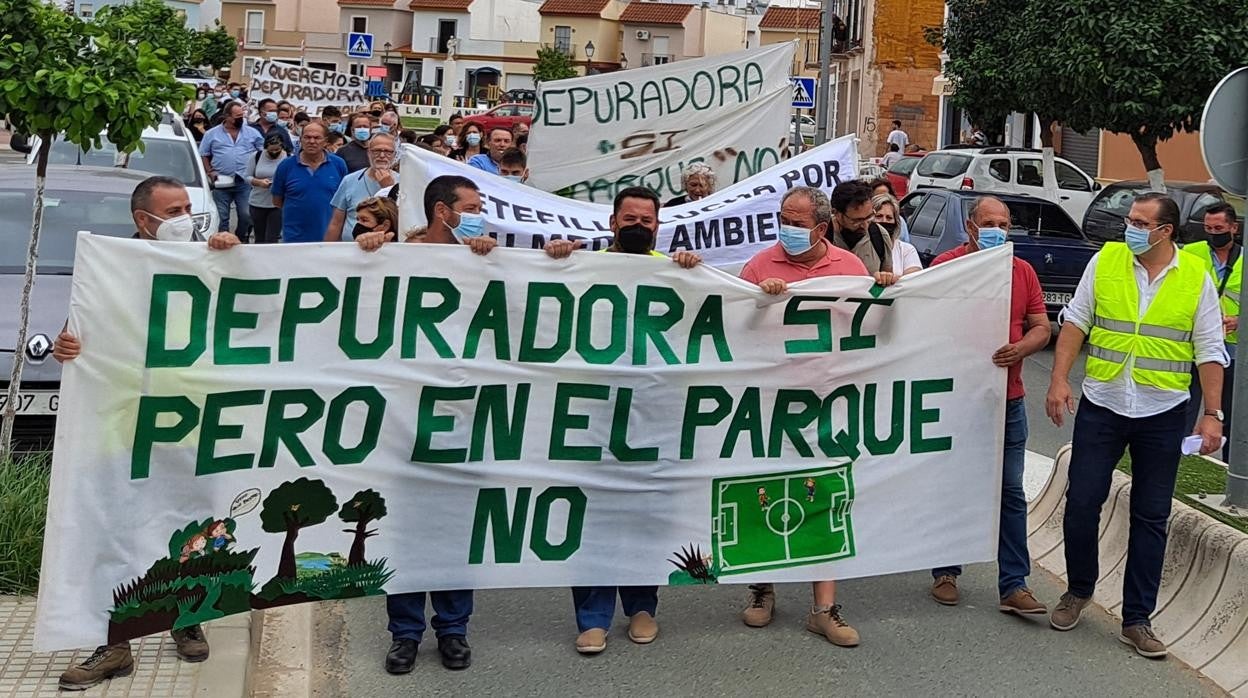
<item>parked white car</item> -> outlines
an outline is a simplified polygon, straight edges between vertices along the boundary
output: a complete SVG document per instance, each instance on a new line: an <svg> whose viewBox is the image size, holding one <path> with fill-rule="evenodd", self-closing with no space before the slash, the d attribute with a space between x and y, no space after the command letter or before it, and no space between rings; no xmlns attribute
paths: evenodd
<svg viewBox="0 0 1248 698"><path fill-rule="evenodd" d="M114 145L103 137L103 148L85 151L73 144L58 139L52 146L49 163L60 165L80 165L102 167L115 167L177 178L186 186L191 202L196 233L206 237L217 229L218 215L211 193L211 188L194 138L178 116L168 110L159 125L144 130L142 137L144 148L129 154L118 153ZM31 138L31 150L27 157L28 164L34 164L40 142L38 138Z"/></svg>
<svg viewBox="0 0 1248 698"><path fill-rule="evenodd" d="M1008 147L957 147L932 151L923 156L910 177L910 191L925 188L974 191L1031 196L1057 202L1074 221L1082 221L1085 213L1101 186L1092 177L1064 158L1054 156L1054 174L1046 188L1043 156L1040 150Z"/></svg>
<svg viewBox="0 0 1248 698"><path fill-rule="evenodd" d="M793 133L794 128L798 128L803 139L808 140L812 140L816 137L817 125L815 119L805 114L802 115L790 114L790 133Z"/></svg>

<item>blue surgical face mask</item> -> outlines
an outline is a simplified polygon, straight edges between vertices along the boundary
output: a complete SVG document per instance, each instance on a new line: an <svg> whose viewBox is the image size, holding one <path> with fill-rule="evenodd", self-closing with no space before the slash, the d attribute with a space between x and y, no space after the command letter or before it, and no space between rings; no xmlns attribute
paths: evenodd
<svg viewBox="0 0 1248 698"><path fill-rule="evenodd" d="M460 221L451 231L456 240L462 243L468 238L475 237L479 237L484 232L486 221L484 215L465 212L459 213Z"/></svg>
<svg viewBox="0 0 1248 698"><path fill-rule="evenodd" d="M1149 251L1156 243L1150 243L1149 240L1153 231L1147 230L1127 224L1124 234L1126 244L1130 250L1135 255L1141 255Z"/></svg>
<svg viewBox="0 0 1248 698"><path fill-rule="evenodd" d="M267 112L264 116L265 121L269 123L275 123L278 119L278 112Z"/></svg>
<svg viewBox="0 0 1248 698"><path fill-rule="evenodd" d="M371 133L368 128L355 128L353 131L354 138L358 141L366 141L369 137Z"/></svg>
<svg viewBox="0 0 1248 698"><path fill-rule="evenodd" d="M518 184L523 182L523 178L522 175L502 175L503 178L507 180Z"/></svg>
<svg viewBox="0 0 1248 698"><path fill-rule="evenodd" d="M779 232L779 240L786 254L793 256L798 256L810 250L813 246L810 240L810 229L795 226L781 225Z"/></svg>
<svg viewBox="0 0 1248 698"><path fill-rule="evenodd" d="M978 248L984 250L994 248L1003 245L1006 241L1007 236L1005 231L1001 228L997 227L980 227L978 230Z"/></svg>
<svg viewBox="0 0 1248 698"><path fill-rule="evenodd" d="M475 132L469 133L466 137L466 141L469 146L478 146L481 141L481 134Z"/></svg>
<svg viewBox="0 0 1248 698"><path fill-rule="evenodd" d="M329 123L329 131L337 133L345 133L345 124L341 122L336 123Z"/></svg>
<svg viewBox="0 0 1248 698"><path fill-rule="evenodd" d="M376 132L381 133L388 134L391 132L391 128L389 125L381 124L377 127Z"/></svg>
<svg viewBox="0 0 1248 698"><path fill-rule="evenodd" d="M233 89L229 91L230 96L234 98L238 98L241 94L240 90L236 89Z"/></svg>

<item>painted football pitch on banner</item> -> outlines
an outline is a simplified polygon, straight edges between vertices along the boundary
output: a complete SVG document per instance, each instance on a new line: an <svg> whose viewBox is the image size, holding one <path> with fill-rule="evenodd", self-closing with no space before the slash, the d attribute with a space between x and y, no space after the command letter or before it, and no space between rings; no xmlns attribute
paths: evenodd
<svg viewBox="0 0 1248 698"><path fill-rule="evenodd" d="M746 573L820 563L851 557L855 554L851 515L853 492L851 462L836 466L805 470L715 479L712 483L712 522L714 557L722 574Z"/></svg>

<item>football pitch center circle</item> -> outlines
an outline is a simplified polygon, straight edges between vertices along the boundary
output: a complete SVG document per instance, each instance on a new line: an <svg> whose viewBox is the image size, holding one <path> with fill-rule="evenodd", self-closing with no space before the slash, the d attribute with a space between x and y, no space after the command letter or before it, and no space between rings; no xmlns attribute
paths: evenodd
<svg viewBox="0 0 1248 698"><path fill-rule="evenodd" d="M771 531L777 535L786 536L800 527L804 519L805 513L804 509L798 501L788 496L773 503L769 506L765 515L766 524ZM792 515L793 510L797 513L796 517Z"/></svg>

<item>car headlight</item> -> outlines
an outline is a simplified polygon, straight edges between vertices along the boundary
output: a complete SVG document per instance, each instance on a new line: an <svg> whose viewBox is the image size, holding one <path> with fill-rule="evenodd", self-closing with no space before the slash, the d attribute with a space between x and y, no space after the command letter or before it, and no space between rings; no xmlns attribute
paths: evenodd
<svg viewBox="0 0 1248 698"><path fill-rule="evenodd" d="M195 233L203 237L207 237L211 224L211 214L206 212L191 215Z"/></svg>

